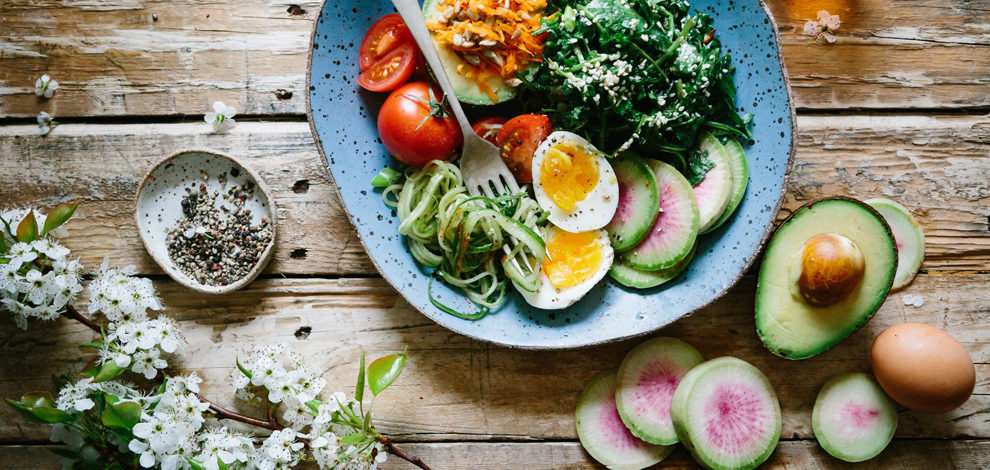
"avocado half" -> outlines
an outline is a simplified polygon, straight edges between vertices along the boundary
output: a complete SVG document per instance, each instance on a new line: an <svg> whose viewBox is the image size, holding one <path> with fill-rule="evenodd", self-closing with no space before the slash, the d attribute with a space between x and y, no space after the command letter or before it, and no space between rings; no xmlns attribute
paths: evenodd
<svg viewBox="0 0 990 470"><path fill-rule="evenodd" d="M501 76L493 75L487 78L486 83L494 92L496 96L495 102L481 89L475 80L464 76L457 72L457 67L463 61L455 52L434 41L434 45L439 55L449 80L459 101L475 105L492 105L504 102L514 97L516 93L516 88L509 86ZM443 12L437 8L437 0L425 0L422 9L425 21L437 20L441 18Z"/></svg>
<svg viewBox="0 0 990 470"><path fill-rule="evenodd" d="M804 359L824 352L864 325L880 307L892 286L897 266L897 248L889 226L878 212L859 200L843 197L831 197L808 203L798 209L782 223L770 241L760 269L756 296L755 321L757 333L766 347L776 355L791 359ZM858 276L850 288L847 284L837 298L824 303L805 295L803 274L806 241L823 234L830 234L832 238L852 241L861 253Z"/></svg>

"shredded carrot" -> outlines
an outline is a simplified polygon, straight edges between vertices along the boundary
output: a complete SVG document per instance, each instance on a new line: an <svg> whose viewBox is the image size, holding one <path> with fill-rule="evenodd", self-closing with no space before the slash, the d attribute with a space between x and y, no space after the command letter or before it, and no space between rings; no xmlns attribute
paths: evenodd
<svg viewBox="0 0 990 470"><path fill-rule="evenodd" d="M531 34L539 29L543 11L546 7L546 0L439 0L436 7L439 19L428 21L427 26L438 43L457 53L464 59L457 69L458 73L477 82L478 86L493 102L497 100L497 95L488 84L488 79L493 76L500 76L504 79L513 79L518 71L533 63L542 61L542 38Z"/></svg>

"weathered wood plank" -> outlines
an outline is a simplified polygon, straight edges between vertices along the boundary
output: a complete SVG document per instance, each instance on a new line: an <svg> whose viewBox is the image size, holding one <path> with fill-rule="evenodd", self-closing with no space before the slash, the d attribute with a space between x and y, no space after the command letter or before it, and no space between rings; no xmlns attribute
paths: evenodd
<svg viewBox="0 0 990 470"><path fill-rule="evenodd" d="M266 272L292 274L330 274L375 273L345 215L304 122L242 122L229 135L209 135L206 123L122 125L62 125L46 138L39 137L34 126L0 126L0 153L9 160L0 178L0 206L34 204L49 206L68 200L81 200L85 203L69 226L73 233L68 242L87 266L95 266L103 257L111 254L116 262L136 265L142 273L161 272L145 253L134 229L131 202L140 177L153 163L176 150L193 147L213 148L242 158L269 182L281 211L276 256ZM929 239L925 269L987 269L990 264L990 179L990 119L985 116L803 116L799 118L798 150L782 215L813 198L841 194L862 198L888 196L913 209Z"/></svg>
<svg viewBox="0 0 990 470"><path fill-rule="evenodd" d="M283 343L304 354L315 367L321 367L332 389L352 388L360 345L373 356L409 348L411 361L395 388L377 398L377 422L380 428L405 440L487 440L574 439L573 414L576 398L588 380L599 372L614 367L638 340L581 350L537 352L493 347L447 331L413 310L382 279L270 279L257 281L236 295L211 298L188 295L189 291L172 282L157 283L170 315L181 323L188 342L181 366L204 375L203 396L233 405L228 383L236 355L256 344ZM784 416L783 437L811 438L810 412L819 388L828 378L844 372L869 370L869 349L873 338L887 326L906 321L928 323L949 331L965 345L978 367L976 393L962 408L939 416L902 410L898 436L907 438L990 437L990 381L990 337L985 333L990 320L987 290L990 274L922 274L905 292L925 297L923 308L904 306L898 293L890 298L869 325L826 353L806 361L787 361L765 351L754 332L752 313L754 279L749 276L714 306L665 328L662 334L679 337L695 345L707 357L733 355L751 362L765 372L778 391ZM0 318L0 396L16 397L29 391L51 388L51 376L83 367L85 353L73 346L88 341L93 333L65 319L22 332ZM21 421L9 407L0 407L0 442L44 440L44 428Z"/></svg>
<svg viewBox="0 0 990 470"><path fill-rule="evenodd" d="M896 468L902 470L929 470L936 461L939 468L976 469L985 467L990 455L990 441L974 440L937 441L931 440L894 440L879 456L864 463L848 464L829 456L815 441L802 440L798 441L781 441L769 460L759 468L774 469L808 470L847 469L867 470ZM513 443L487 443L467 442L445 443L401 443L402 449L421 458L434 468L449 470L500 470L504 469L551 470L587 470L603 468L583 450L578 442ZM0 445L0 459L9 470L54 470L60 468L60 458L49 451L50 446L42 445L28 446ZM684 449L678 449L657 468L683 470L700 468ZM382 468L386 470L413 470L415 467L391 455ZM317 467L305 465L299 468L311 469Z"/></svg>
<svg viewBox="0 0 990 470"><path fill-rule="evenodd" d="M288 3L253 0L234 3L219 1L118 0L98 2L71 2L14 0L0 6L0 116L35 116L41 108L60 116L178 115L203 114L213 100L224 100L246 114L305 113L306 63L312 22L321 7L318 1L295 2L307 12L298 16L287 12ZM891 2L880 0L811 2L787 0L769 1L779 23L785 60L791 76L797 105L804 109L888 108L969 108L990 106L990 81L984 73L990 63L990 26L986 1L923 0ZM824 46L801 34L804 21L812 19L819 8L842 16L838 43ZM53 75L63 85L51 102L42 102L33 95L33 81L44 72Z"/></svg>

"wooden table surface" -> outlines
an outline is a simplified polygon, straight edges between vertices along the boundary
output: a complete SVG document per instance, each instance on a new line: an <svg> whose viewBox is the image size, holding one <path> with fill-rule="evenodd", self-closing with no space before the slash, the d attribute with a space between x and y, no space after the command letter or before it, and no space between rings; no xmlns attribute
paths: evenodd
<svg viewBox="0 0 990 470"><path fill-rule="evenodd" d="M0 206L52 205L71 200L83 201L70 225L68 244L90 270L106 255L117 265L133 264L155 279L171 316L180 322L189 342L182 366L205 376L204 395L232 405L228 382L235 354L255 343L282 342L323 368L331 386L351 391L360 346L381 355L409 347L410 361L400 381L376 403L379 427L436 468L551 469L598 468L577 442L572 415L578 393L592 376L615 365L637 340L569 352L526 352L490 346L447 331L413 310L373 269L346 218L311 137L305 116L306 64L310 33L320 2L287 3L258 0L2 0L0 8ZM754 275L747 275L723 300L661 332L690 341L706 356L735 355L753 363L768 375L779 395L784 419L780 444L767 468L847 468L818 448L809 423L817 389L834 374L869 370L868 352L872 339L886 326L911 320L946 329L966 346L977 366L975 395L959 409L937 416L902 410L895 440L881 456L856 468L990 468L990 232L990 0L772 0L798 111L798 146L781 217L807 200L830 195L892 198L912 209L928 236L927 256L917 279L906 290L892 295L868 325L834 348L816 358L795 362L774 357L761 346L753 328ZM146 254L138 238L130 210L139 177L153 163L174 150L202 146L242 157L269 182L279 205L279 238L275 258L261 278L236 294L213 298L195 295L166 278ZM87 328L62 320L22 331L0 321L0 395L14 398L28 391L52 388L51 376L82 367L89 354L76 346L93 337ZM25 422L6 406L0 407L0 467L59 469L58 459L47 450L48 427ZM800 34L803 23L822 8L842 17L838 42L826 46ZM215 99L237 108L238 126L228 135L211 135L201 119ZM51 101L33 96L34 80L46 72L62 84ZM40 138L33 118L44 109L63 122L48 137ZM662 467L694 467L689 455L678 450ZM904 306L902 294L923 295L923 307ZM410 468L393 457L386 468Z"/></svg>

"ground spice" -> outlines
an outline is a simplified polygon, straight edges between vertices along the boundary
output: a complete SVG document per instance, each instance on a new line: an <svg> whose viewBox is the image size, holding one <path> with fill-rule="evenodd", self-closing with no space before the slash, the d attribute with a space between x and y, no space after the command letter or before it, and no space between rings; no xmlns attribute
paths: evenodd
<svg viewBox="0 0 990 470"><path fill-rule="evenodd" d="M256 186L251 182L226 188L228 174L224 173L217 178L225 190L209 192L204 182L186 187L186 194L181 200L181 206L184 217L167 235L168 253L175 265L188 276L201 284L212 286L222 286L231 284L245 277L260 260L261 255L272 241L272 226L267 214L262 216L260 225L252 225L252 210L244 208L246 201L254 196ZM235 177L240 173L233 169L230 175ZM208 174L202 173L204 181L208 179Z"/></svg>

